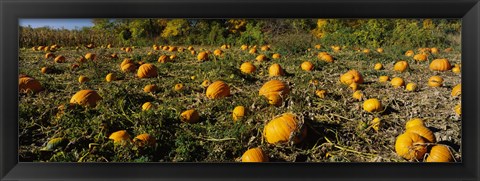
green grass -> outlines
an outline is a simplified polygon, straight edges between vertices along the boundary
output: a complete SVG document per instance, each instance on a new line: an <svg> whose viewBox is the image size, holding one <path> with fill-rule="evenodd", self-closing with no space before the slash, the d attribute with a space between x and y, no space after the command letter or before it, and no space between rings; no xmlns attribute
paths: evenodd
<svg viewBox="0 0 480 181"><path fill-rule="evenodd" d="M225 51L223 57L210 57L210 61L200 62L188 51L175 53L178 57L171 63L157 63L159 55L174 53L161 50L153 51L151 47L136 47L132 53L125 53L116 48L108 49L98 48L91 50L63 47L54 54L66 56L68 63L56 63L52 60L44 60L44 52L20 49L20 73L29 75L40 81L46 90L36 94L21 94L19 103L20 161L84 162L238 162L247 148L262 147L269 156L271 161L344 162L363 162L378 161L389 162L406 161L395 154L394 147L396 137L403 132L405 122L414 117L423 117L442 143L452 146L456 160L461 160L461 118L454 113L453 107L461 101L450 96L451 87L461 82L461 76L450 72L433 72L428 69L428 62L415 63L411 57L405 57L402 50L392 47L383 47L386 51L381 54L373 51L368 55L348 48L334 54L326 45L320 51L315 49L292 54L280 51L282 59L257 62L254 56L236 46ZM301 143L295 145L289 144L271 145L264 140L262 133L264 124L274 117L285 112L292 112L303 118L309 136ZM353 99L351 89L339 83L339 76L350 69L357 69L363 74L366 83L360 86L366 98L378 98L387 108L385 112L373 114L363 111L360 102ZM263 84L272 79L278 79L288 83L291 91L281 107L271 106L263 97L259 97L258 91ZM97 91L103 99L96 108L77 107L57 116L57 107L62 104L68 104L71 96L81 89L92 89ZM159 77L141 80L130 73L123 73L120 69L120 63L129 56L136 62L140 61L152 63L158 68ZM157 141L156 147L140 147L131 143L115 144L107 137L113 132L126 129L131 137L144 133L152 135ZM210 100L205 97L205 89L201 85L204 79L225 81L230 87L232 95L222 99ZM407 82L417 82L419 92L406 92L402 89L394 89L387 84L377 83L380 75L400 76ZM188 124L180 121L181 112L194 108L200 113L201 121L195 124ZM62 137L69 140L69 144L54 150L42 150L50 138ZM268 77L268 67L277 62L289 73L283 77L273 78ZM238 122L233 122L231 111L239 104L248 108L248 114ZM97 59L80 65L78 69L72 70L71 65L88 52L97 53ZM425 84L431 75L440 75L445 79L444 86L439 88L430 88ZM410 63L411 70L404 73L393 72L393 62L403 59ZM243 75L238 68L245 61L252 61L258 69L253 75ZM446 57L453 64L461 63L459 47L454 51L428 57ZM369 128L365 129L357 125L370 122L376 116L383 120L379 133ZM335 64L318 61L316 53L326 50L336 58ZM300 69L300 63L308 60L315 64L315 71L307 72ZM155 93L144 93L143 86L156 83L160 90ZM314 95L315 89L326 89L328 93L324 100ZM148 101L156 105L152 111L141 111L141 105ZM120 80L108 83L104 78L109 73L115 73ZM55 68L55 73L42 74L39 69L44 66ZM176 83L182 83L186 89L180 92L172 90ZM82 84L77 81L80 74L89 77L90 81ZM372 65L380 61L386 69L375 71ZM274 44L271 51L266 52L258 51L270 57L276 51ZM194 46L197 51L203 48L212 51L219 47L206 47ZM111 53L119 53L119 59L108 58ZM308 82L313 79L319 79L319 85L313 85ZM150 56L146 55L150 51L155 53ZM193 81L190 76L197 76ZM415 50L419 47L409 47Z"/></svg>

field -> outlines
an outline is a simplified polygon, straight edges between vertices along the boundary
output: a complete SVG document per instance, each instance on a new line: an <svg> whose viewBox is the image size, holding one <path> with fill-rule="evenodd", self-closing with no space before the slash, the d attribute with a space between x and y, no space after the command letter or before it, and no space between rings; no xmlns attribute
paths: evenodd
<svg viewBox="0 0 480 181"><path fill-rule="evenodd" d="M460 47L456 45L451 52L440 49L438 53L423 49L428 56L427 61L415 61L412 56L406 56L404 51L412 49L417 55L421 53L421 47L384 47L381 53L374 49L343 47L335 52L330 45L312 46L307 50L294 53L278 51L273 43L268 50L262 52L260 44L256 54L248 53L252 46L243 51L239 46L192 46L196 51L195 56L187 49L188 45L175 45L184 51L155 50L151 47L133 47L131 52L127 52L118 47L99 46L91 49L83 47L59 47L52 53L66 58L64 63L55 63L54 57L45 58L46 52L23 48L19 51L19 72L41 82L43 90L37 93L19 93L19 121L20 161L27 162L231 162L240 162L243 153L250 148L260 147L271 162L409 162L395 152L396 137L405 132L405 123L414 117L423 119L425 126L434 133L437 142L425 144L429 150L435 144L448 145L454 161L461 162L461 117L453 110L460 102L460 96L451 96L452 87L461 83L461 75L450 71L433 71L428 68L433 59L446 58L452 65L461 64ZM263 133L267 123L274 118L285 113L292 113L296 116L298 127L289 141L273 144L267 142ZM265 97L258 94L263 84L271 80L280 80L288 85L289 93L282 96L279 105L271 105ZM136 69L132 72L122 72L120 65L126 59L131 59L137 69L140 64L150 63L157 67L159 75L152 78L138 78ZM96 106L68 106L74 93L84 89L95 90L102 98ZM204 80L225 82L230 87L230 96L214 99L206 98L206 88L202 84ZM341 75L352 69L359 71L364 81L357 86L364 95L359 99L352 98L353 88L340 82ZM406 91L405 86L396 89L389 82L379 82L379 76L400 77L407 83L413 82L417 84L416 91ZM363 109L364 100L375 98L381 102L383 108L377 112L368 112ZM181 121L181 113L194 108L201 118L196 124ZM279 63L286 73L282 76L269 77L269 67L275 63ZM114 142L108 137L114 132L125 129L129 136L127 140ZM428 79L436 74L444 79L442 87L428 87ZM394 63L400 60L406 60L410 67L404 72L393 71ZM245 106L245 116L233 121L232 111L236 106ZM251 62L257 69L250 74L241 72L240 67L243 62ZM318 52L327 52L335 58L334 62L329 63L318 58ZM133 138L146 132L156 141L146 143ZM210 51L208 61L197 61L197 54L203 51ZM161 63L157 60L162 55L176 55L172 62ZM300 141L293 142L301 127L306 128L306 136ZM313 63L313 71L304 71L300 66L305 60ZM144 86L154 83L157 87L156 92L144 92ZM95 59L80 61L88 52L96 54ZM106 82L106 76L110 73L116 74L117 80ZM142 106L146 101L154 104L149 110L142 110ZM86 76L90 81L79 83L79 76ZM259 61L255 58L262 53L268 60ZM55 144L46 144L54 138L63 138ZM381 63L384 69L374 70L375 63ZM212 53L219 48L223 53L217 56ZM183 89L175 90L176 84L183 84ZM316 90L326 90L324 95L316 94ZM282 55L277 59L271 58L274 53ZM46 73L41 72L41 67L49 67ZM374 118L380 118L380 122L373 123ZM110 57L115 53L117 58Z"/></svg>

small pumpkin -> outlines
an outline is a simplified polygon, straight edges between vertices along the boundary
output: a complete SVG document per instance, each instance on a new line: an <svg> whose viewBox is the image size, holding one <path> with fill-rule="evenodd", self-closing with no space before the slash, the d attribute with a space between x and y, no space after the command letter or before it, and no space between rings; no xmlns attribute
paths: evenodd
<svg viewBox="0 0 480 181"><path fill-rule="evenodd" d="M259 93L260 97L261 96L272 93L274 92L279 93L284 96L285 94L286 96L289 92L289 88L287 84L279 80L271 80L267 82L260 88Z"/></svg>
<svg viewBox="0 0 480 181"><path fill-rule="evenodd" d="M121 131L117 131L113 133L109 136L109 139L113 140L115 144L116 143L121 143L127 141L131 140L130 139L130 135L129 135L126 130L119 130Z"/></svg>
<svg viewBox="0 0 480 181"><path fill-rule="evenodd" d="M319 49L321 49L321 45L319 44L317 44L313 47L318 50Z"/></svg>
<svg viewBox="0 0 480 181"><path fill-rule="evenodd" d="M354 92L352 96L353 98L359 101L362 100L363 96L363 92L359 90L358 90Z"/></svg>
<svg viewBox="0 0 480 181"><path fill-rule="evenodd" d="M255 59L260 62L265 61L266 61L269 59L265 56L267 55L261 54L259 55L255 58Z"/></svg>
<svg viewBox="0 0 480 181"><path fill-rule="evenodd" d="M54 62L59 63L65 63L66 60L64 56L62 55L58 55L60 56L55 57Z"/></svg>
<svg viewBox="0 0 480 181"><path fill-rule="evenodd" d="M268 93L263 96L267 99L267 100L270 105L277 106L281 106L283 102L283 99L280 93L281 92L270 92L272 93Z"/></svg>
<svg viewBox="0 0 480 181"><path fill-rule="evenodd" d="M456 84L458 85L454 86L451 92L451 96L454 97L461 95L461 84Z"/></svg>
<svg viewBox="0 0 480 181"><path fill-rule="evenodd" d="M443 58L441 59L436 59L431 62L429 66L429 69L433 71L447 71L451 69L451 65L448 60L448 59Z"/></svg>
<svg viewBox="0 0 480 181"><path fill-rule="evenodd" d="M380 70L383 69L383 65L380 63L376 63L374 66L375 71L376 70Z"/></svg>
<svg viewBox="0 0 480 181"><path fill-rule="evenodd" d="M427 141L431 143L435 143L436 142L436 138L432 131L426 127L425 126L417 125L418 126L413 126L408 128L405 132L410 132L415 133L419 135Z"/></svg>
<svg viewBox="0 0 480 181"><path fill-rule="evenodd" d="M202 85L202 87L206 88L211 84L210 80L204 80L201 85Z"/></svg>
<svg viewBox="0 0 480 181"><path fill-rule="evenodd" d="M51 69L47 67L42 67L41 69L41 73L46 74L51 72Z"/></svg>
<svg viewBox="0 0 480 181"><path fill-rule="evenodd" d="M155 146L156 142L156 139L149 134L148 133L144 133L137 136L132 141L140 146Z"/></svg>
<svg viewBox="0 0 480 181"><path fill-rule="evenodd" d="M270 50L270 49L269 45L264 45L262 46L261 47L261 51L266 51Z"/></svg>
<svg viewBox="0 0 480 181"><path fill-rule="evenodd" d="M170 52L174 52L178 50L178 47L174 46L170 46L168 50Z"/></svg>
<svg viewBox="0 0 480 181"><path fill-rule="evenodd" d="M147 63L142 65L138 68L137 75L140 78L150 78L157 77L158 75L157 71L157 67L156 66L152 64Z"/></svg>
<svg viewBox="0 0 480 181"><path fill-rule="evenodd" d="M89 106L94 107L96 106L98 101L102 100L102 99L98 93L96 91L87 89L85 90L81 90L74 94L71 99L70 102L72 104L77 104L83 106Z"/></svg>
<svg viewBox="0 0 480 181"><path fill-rule="evenodd" d="M428 57L427 55L422 53L423 54L418 54L414 55L413 59L416 61L421 62L426 61Z"/></svg>
<svg viewBox="0 0 480 181"><path fill-rule="evenodd" d="M255 54L259 51L256 50L258 49L254 47L249 50L249 54Z"/></svg>
<svg viewBox="0 0 480 181"><path fill-rule="evenodd" d="M361 74L357 70L353 69L351 70L350 70L344 74L343 73L340 77L340 81L344 84L349 85L352 83L362 84L363 82L363 78Z"/></svg>
<svg viewBox="0 0 480 181"><path fill-rule="evenodd" d="M160 63L164 63L171 62L171 60L169 56L165 55L161 55L158 59L159 64Z"/></svg>
<svg viewBox="0 0 480 181"><path fill-rule="evenodd" d="M199 113L194 109L190 109L185 111L180 115L180 119L182 122L191 123L195 123L199 121L200 119Z"/></svg>
<svg viewBox="0 0 480 181"><path fill-rule="evenodd" d="M142 111L146 111L151 109L152 107L153 109L153 104L150 102L145 102L142 106Z"/></svg>
<svg viewBox="0 0 480 181"><path fill-rule="evenodd" d="M319 98L325 98L325 96L327 93L327 91L325 90L316 90L315 93Z"/></svg>
<svg viewBox="0 0 480 181"><path fill-rule="evenodd" d="M412 82L410 84L409 82L406 86L406 91L413 92L417 90L417 84Z"/></svg>
<svg viewBox="0 0 480 181"><path fill-rule="evenodd" d="M461 108L461 104L457 104L454 108L455 113L460 116L461 116L461 111L462 113Z"/></svg>
<svg viewBox="0 0 480 181"><path fill-rule="evenodd" d="M365 54L369 54L370 53L370 49L364 49L361 51Z"/></svg>
<svg viewBox="0 0 480 181"><path fill-rule="evenodd" d="M226 97L230 95L230 88L225 82L221 81L216 81L209 85L206 91L206 96L210 99L214 99Z"/></svg>
<svg viewBox="0 0 480 181"><path fill-rule="evenodd" d="M368 112L378 112L383 110L383 107L381 103L378 99L374 98L371 98L369 99L365 101L364 101L363 105L363 109Z"/></svg>
<svg viewBox="0 0 480 181"><path fill-rule="evenodd" d="M199 54L198 52L197 59L199 61L207 61L209 59L208 54L207 52L200 52Z"/></svg>
<svg viewBox="0 0 480 181"><path fill-rule="evenodd" d="M268 160L269 160L267 155L265 155L261 148L254 148L247 150L242 156L242 162L268 162Z"/></svg>
<svg viewBox="0 0 480 181"><path fill-rule="evenodd" d="M144 92L148 93L152 92L156 92L158 89L158 87L154 84L148 84L150 85L146 85L144 88Z"/></svg>
<svg viewBox="0 0 480 181"><path fill-rule="evenodd" d="M462 73L461 72L461 67L457 64L452 68L452 72L456 74Z"/></svg>
<svg viewBox="0 0 480 181"><path fill-rule="evenodd" d="M43 88L40 82L37 80L31 77L26 76L24 77L20 77L19 80L19 91L23 93L30 92L36 93L42 91L43 89Z"/></svg>
<svg viewBox="0 0 480 181"><path fill-rule="evenodd" d="M89 81L90 79L88 77L81 75L80 77L79 75L78 82L80 83L84 83Z"/></svg>
<svg viewBox="0 0 480 181"><path fill-rule="evenodd" d="M286 142L293 141L294 143L298 143L302 141L302 140L306 135L306 129L301 129L298 118L293 114L289 113L285 113L273 119L266 124L264 128L263 134L267 142L271 144L285 143ZM296 132L301 132L300 135L296 135L295 136Z"/></svg>
<svg viewBox="0 0 480 181"><path fill-rule="evenodd" d="M398 155L408 160L422 159L425 154L427 151L427 147L424 145L425 141L420 135L414 133L408 132L407 132L398 136L395 143L395 150Z"/></svg>
<svg viewBox="0 0 480 181"><path fill-rule="evenodd" d="M325 52L320 52L317 57L321 60L326 62L329 63L333 63L334 61L334 60L333 56L332 56L329 54Z"/></svg>
<svg viewBox="0 0 480 181"><path fill-rule="evenodd" d="M311 71L315 68L314 67L313 63L309 62L310 61L306 61L301 64L301 69L307 71Z"/></svg>
<svg viewBox="0 0 480 181"><path fill-rule="evenodd" d="M223 51L219 49L215 49L217 50L214 50L213 54L216 56L221 56L223 53Z"/></svg>
<svg viewBox="0 0 480 181"><path fill-rule="evenodd" d="M238 120L243 118L245 115L245 113L246 111L244 106L237 106L233 109L232 114L232 115L234 122Z"/></svg>
<svg viewBox="0 0 480 181"><path fill-rule="evenodd" d="M248 45L244 45L246 44L242 45L241 46L241 50L243 50L244 51L248 49Z"/></svg>
<svg viewBox="0 0 480 181"><path fill-rule="evenodd" d="M414 55L414 54L413 50L409 50L405 52L405 56L410 57Z"/></svg>
<svg viewBox="0 0 480 181"><path fill-rule="evenodd" d="M281 57L281 55L277 53L274 53L272 56L273 59L280 59Z"/></svg>
<svg viewBox="0 0 480 181"><path fill-rule="evenodd" d="M439 53L439 49L435 47L431 48L430 47L430 52L433 54L438 54Z"/></svg>
<svg viewBox="0 0 480 181"><path fill-rule="evenodd" d="M244 62L246 63L242 63L240 67L241 72L246 74L250 74L256 71L256 67L250 62Z"/></svg>
<svg viewBox="0 0 480 181"><path fill-rule="evenodd" d="M384 49L382 48L378 48L375 50L379 53L383 53L384 51Z"/></svg>
<svg viewBox="0 0 480 181"><path fill-rule="evenodd" d="M174 88L175 91L182 91L184 88L183 84L179 83L175 85Z"/></svg>
<svg viewBox="0 0 480 181"><path fill-rule="evenodd" d="M358 85L357 83L353 83L348 86L354 91L357 91L359 86Z"/></svg>
<svg viewBox="0 0 480 181"><path fill-rule="evenodd" d="M114 53L110 55L110 58L114 59L118 58L118 55L115 53Z"/></svg>
<svg viewBox="0 0 480 181"><path fill-rule="evenodd" d="M379 78L379 82L383 83L388 81L389 79L389 77L387 76L380 76Z"/></svg>
<svg viewBox="0 0 480 181"><path fill-rule="evenodd" d="M126 58L121 62L120 67L122 67L127 64L134 64L133 60L128 58Z"/></svg>
<svg viewBox="0 0 480 181"><path fill-rule="evenodd" d="M107 82L111 82L117 80L116 75L113 73L109 73L108 75L107 73L106 80Z"/></svg>
<svg viewBox="0 0 480 181"><path fill-rule="evenodd" d="M394 70L399 72L403 72L407 70L409 67L409 65L407 61L404 61L403 60L396 62L394 65Z"/></svg>
<svg viewBox="0 0 480 181"><path fill-rule="evenodd" d="M443 78L439 76L433 76L431 77L430 77L428 81L428 85L431 87L441 87L443 84Z"/></svg>
<svg viewBox="0 0 480 181"><path fill-rule="evenodd" d="M425 126L423 120L420 118L414 118L410 119L410 120L406 122L405 128L408 129L409 129L415 126Z"/></svg>
<svg viewBox="0 0 480 181"><path fill-rule="evenodd" d="M269 68L269 75L270 77L279 76L283 76L285 73L283 69L279 64L275 63L276 64L272 64Z"/></svg>
<svg viewBox="0 0 480 181"><path fill-rule="evenodd" d="M448 147L443 145L436 145L432 147L428 156L425 161L428 162L449 162L453 161L453 158L451 153Z"/></svg>
<svg viewBox="0 0 480 181"><path fill-rule="evenodd" d="M53 58L56 56L52 53L46 53L45 55L45 59Z"/></svg>
<svg viewBox="0 0 480 181"><path fill-rule="evenodd" d="M96 54L90 53L88 53L84 56L86 60L94 60L96 58Z"/></svg>

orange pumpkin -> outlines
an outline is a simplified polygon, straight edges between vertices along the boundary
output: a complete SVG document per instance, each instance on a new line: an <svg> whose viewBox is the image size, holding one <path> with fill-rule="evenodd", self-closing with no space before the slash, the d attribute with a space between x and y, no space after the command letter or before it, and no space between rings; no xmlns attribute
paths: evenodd
<svg viewBox="0 0 480 181"><path fill-rule="evenodd" d="M195 123L199 121L200 119L199 113L194 109L190 109L186 111L185 111L180 115L180 119L182 122L191 123Z"/></svg>
<svg viewBox="0 0 480 181"><path fill-rule="evenodd" d="M159 89L158 88L157 86L153 84L148 84L150 85L146 85L144 88L144 92L148 93L151 92L155 92Z"/></svg>
<svg viewBox="0 0 480 181"><path fill-rule="evenodd" d="M428 156L425 161L428 162L449 162L453 161L453 158L451 153L448 147L443 145L436 145L432 147Z"/></svg>
<svg viewBox="0 0 480 181"><path fill-rule="evenodd" d="M157 67L152 64L147 63L140 66L137 72L137 76L140 78L148 78L157 77L158 75L157 71Z"/></svg>
<svg viewBox="0 0 480 181"><path fill-rule="evenodd" d="M374 66L374 69L376 70L380 70L384 67L383 66L381 63L376 63Z"/></svg>
<svg viewBox="0 0 480 181"><path fill-rule="evenodd" d="M260 54L262 55L258 55L256 58L256 60L260 62L265 61L269 60L268 59L266 56L267 55Z"/></svg>
<svg viewBox="0 0 480 181"><path fill-rule="evenodd" d="M130 140L130 136L129 135L126 131L127 130L119 130L121 131L117 131L113 133L109 136L109 139L113 140L115 144L116 143L121 143L125 141L129 141Z"/></svg>
<svg viewBox="0 0 480 181"><path fill-rule="evenodd" d="M125 65L121 66L121 70L124 72L129 73L134 72L136 69L136 65L135 65L132 63L126 63L128 64L123 64Z"/></svg>
<svg viewBox="0 0 480 181"><path fill-rule="evenodd" d="M236 106L233 110L232 115L234 122L244 117L246 111L244 106Z"/></svg>
<svg viewBox="0 0 480 181"><path fill-rule="evenodd" d="M213 54L216 56L221 56L223 53L223 51L219 49L215 49L217 50L214 50Z"/></svg>
<svg viewBox="0 0 480 181"><path fill-rule="evenodd" d="M117 80L117 79L114 73L109 73L108 75L107 73L106 80L108 82L109 82Z"/></svg>
<svg viewBox="0 0 480 181"><path fill-rule="evenodd" d="M343 73L340 77L340 81L344 84L349 85L352 83L362 84L363 82L363 78L361 74L358 71L354 69L353 69L351 70L350 70L344 74Z"/></svg>
<svg viewBox="0 0 480 181"><path fill-rule="evenodd" d="M426 61L428 57L426 54L418 54L413 57L414 60L419 62L424 61Z"/></svg>
<svg viewBox="0 0 480 181"><path fill-rule="evenodd" d="M72 104L77 104L83 106L89 106L94 107L96 106L98 101L102 100L102 99L98 93L96 91L86 89L88 90L81 90L74 94L71 99L70 102Z"/></svg>
<svg viewBox="0 0 480 181"><path fill-rule="evenodd" d="M405 84L403 79L399 77L396 77L391 80L391 84L394 88L398 88L404 86Z"/></svg>
<svg viewBox="0 0 480 181"><path fill-rule="evenodd" d="M145 102L142 106L142 111L146 111L151 109L152 107L153 109L153 104L150 102Z"/></svg>
<svg viewBox="0 0 480 181"><path fill-rule="evenodd" d="M52 53L46 53L45 55L45 59L53 58L56 56Z"/></svg>
<svg viewBox="0 0 480 181"><path fill-rule="evenodd" d="M200 52L199 54L198 52L197 59L199 61L207 61L209 58L207 52Z"/></svg>
<svg viewBox="0 0 480 181"><path fill-rule="evenodd" d="M294 114L289 113L285 113L277 117L270 121L265 125L263 134L267 142L271 144L283 143L291 141L295 143L300 143L306 135L306 129L301 129L298 119Z"/></svg>
<svg viewBox="0 0 480 181"><path fill-rule="evenodd" d="M275 92L279 93L282 95L287 95L289 92L289 88L287 84L279 80L271 80L267 82L260 88L259 93L260 97L261 96Z"/></svg>
<svg viewBox="0 0 480 181"><path fill-rule="evenodd" d="M389 77L387 76L380 76L379 78L379 82L384 83L382 82L387 82L389 79Z"/></svg>
<svg viewBox="0 0 480 181"><path fill-rule="evenodd" d="M453 87L451 94L452 97L455 97L461 95L461 84L457 84L457 85Z"/></svg>
<svg viewBox="0 0 480 181"><path fill-rule="evenodd" d="M268 162L268 156L264 154L261 148L254 148L247 150L242 156L242 162Z"/></svg>
<svg viewBox="0 0 480 181"><path fill-rule="evenodd" d="M241 64L240 68L241 72L245 73L246 74L250 74L256 71L256 67L251 63L250 62L246 62L242 64Z"/></svg>
<svg viewBox="0 0 480 181"><path fill-rule="evenodd" d="M268 93L264 95L263 95L267 100L270 105L277 106L281 106L283 102L283 99L280 93L281 92L270 92L272 93Z"/></svg>
<svg viewBox="0 0 480 181"><path fill-rule="evenodd" d="M427 127L419 125L415 126L413 126L407 129L406 132L408 132L415 133L419 135L427 141L431 143L435 143L436 142L436 138L432 131L427 128Z"/></svg>
<svg viewBox="0 0 480 181"><path fill-rule="evenodd" d="M425 126L423 120L419 118L414 118L406 122L405 128L408 129L409 129L416 126Z"/></svg>
<svg viewBox="0 0 480 181"><path fill-rule="evenodd" d="M413 50L409 50L405 52L405 56L409 56L408 57L415 55L414 54Z"/></svg>
<svg viewBox="0 0 480 181"><path fill-rule="evenodd" d="M274 53L272 56L273 59L280 59L281 57L281 55L277 53Z"/></svg>
<svg viewBox="0 0 480 181"><path fill-rule="evenodd" d="M302 70L308 71L312 71L314 68L314 67L313 63L309 62L310 61L306 61L302 63L301 66Z"/></svg>
<svg viewBox="0 0 480 181"><path fill-rule="evenodd" d="M394 70L399 72L403 72L409 68L409 65L407 61L402 61L404 60L400 61L399 61L394 64Z"/></svg>
<svg viewBox="0 0 480 181"><path fill-rule="evenodd" d="M23 93L30 92L36 93L42 91L43 89L43 88L39 81L31 77L24 76L26 77L20 77L19 80L19 91Z"/></svg>
<svg viewBox="0 0 480 181"><path fill-rule="evenodd" d="M374 98L370 98L372 99L367 99L369 100L364 101L363 105L363 109L368 112L378 112L383 110L383 107L381 103L378 99Z"/></svg>
<svg viewBox="0 0 480 181"><path fill-rule="evenodd" d="M406 132L406 133L399 135L396 140L395 145L395 150L398 155L408 160L412 160L417 159L417 160L422 159L427 150L426 146L424 145L425 141L422 137L417 134L409 132Z"/></svg>
<svg viewBox="0 0 480 181"><path fill-rule="evenodd" d="M60 55L56 57L55 56L54 62L59 63L64 63L66 59L65 58L64 56Z"/></svg>
<svg viewBox="0 0 480 181"><path fill-rule="evenodd" d="M149 146L153 146L157 143L156 142L155 138L150 135L151 134L143 133L145 134L141 134L137 136L133 139L133 142L139 145L139 146L143 146L147 145Z"/></svg>
<svg viewBox="0 0 480 181"><path fill-rule="evenodd" d="M86 60L94 60L96 58L96 54L90 53L88 53L84 56Z"/></svg>
<svg viewBox="0 0 480 181"><path fill-rule="evenodd" d="M430 77L428 81L428 85L431 87L441 87L443 84L443 78L439 76L433 76L431 77Z"/></svg>
<svg viewBox="0 0 480 181"><path fill-rule="evenodd" d="M161 63L171 62L171 60L169 56L165 55L161 55L158 59L158 62Z"/></svg>
<svg viewBox="0 0 480 181"><path fill-rule="evenodd" d="M209 85L206 91L206 96L211 99L214 99L226 97L230 95L230 88L225 82L221 81L216 81Z"/></svg>
<svg viewBox="0 0 480 181"><path fill-rule="evenodd" d="M352 96L353 98L359 101L362 100L363 96L363 92L359 90L358 90L354 92Z"/></svg>
<svg viewBox="0 0 480 181"><path fill-rule="evenodd" d="M279 64L275 63L276 64L272 64L269 68L269 75L270 77L279 76L283 76L285 74L283 69Z"/></svg>
<svg viewBox="0 0 480 181"><path fill-rule="evenodd" d="M447 71L451 69L451 65L448 60L449 59L442 58L444 59L436 59L431 62L429 68L433 71Z"/></svg>

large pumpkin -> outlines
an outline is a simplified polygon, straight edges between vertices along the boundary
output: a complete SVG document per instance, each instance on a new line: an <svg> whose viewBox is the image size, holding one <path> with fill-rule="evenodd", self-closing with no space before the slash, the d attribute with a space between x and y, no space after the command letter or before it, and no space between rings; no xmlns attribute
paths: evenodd
<svg viewBox="0 0 480 181"><path fill-rule="evenodd" d="M409 68L409 65L407 61L402 61L404 60L400 61L399 61L394 64L394 70L399 72L403 72Z"/></svg>
<svg viewBox="0 0 480 181"><path fill-rule="evenodd" d="M206 96L211 99L221 98L226 97L230 95L230 89L228 85L225 82L221 81L216 81L209 85L206 91Z"/></svg>
<svg viewBox="0 0 480 181"><path fill-rule="evenodd" d="M283 69L279 64L275 63L276 64L272 64L269 68L269 75L270 77L279 76L283 76L285 74Z"/></svg>
<svg viewBox="0 0 480 181"><path fill-rule="evenodd" d="M246 74L250 74L256 71L256 67L251 63L250 62L246 62L242 64L241 64L240 68L241 72L245 73Z"/></svg>
<svg viewBox="0 0 480 181"><path fill-rule="evenodd" d="M426 159L425 161L428 162L451 162L453 159L452 155L448 147L443 145L436 145L431 148L429 155Z"/></svg>
<svg viewBox="0 0 480 181"><path fill-rule="evenodd" d="M102 99L98 93L96 91L86 89L88 90L81 90L77 92L77 93L73 95L70 101L71 104L77 104L83 106L88 106L95 107L98 101L102 100Z"/></svg>
<svg viewBox="0 0 480 181"><path fill-rule="evenodd" d="M157 67L152 64L147 63L140 66L137 72L137 76L140 78L150 78L158 76L157 69Z"/></svg>
<svg viewBox="0 0 480 181"><path fill-rule="evenodd" d="M247 150L242 156L242 162L268 162L268 160L269 160L267 155L265 155L261 148L254 148Z"/></svg>
<svg viewBox="0 0 480 181"><path fill-rule="evenodd" d="M415 133L419 135L427 141L431 143L435 143L436 142L436 138L432 131L427 128L427 127L419 125L415 126L413 126L408 128L405 132L410 132Z"/></svg>
<svg viewBox="0 0 480 181"><path fill-rule="evenodd" d="M426 146L424 145L425 141L422 137L417 134L409 132L406 132L406 133L399 135L396 140L395 145L395 150L398 155L408 160L412 160L417 159L417 160L422 159L427 150Z"/></svg>
<svg viewBox="0 0 480 181"><path fill-rule="evenodd" d="M297 117L293 114L289 113L285 113L277 117L270 121L265 125L263 134L266 139L267 143L273 144L282 143L292 141L295 143L300 143L306 135L306 129L300 129L300 125ZM300 132L299 135L295 135L297 131Z"/></svg>
<svg viewBox="0 0 480 181"><path fill-rule="evenodd" d="M340 77L340 81L344 84L349 85L353 83L362 84L363 82L363 78L362 76L357 70L353 69L351 70L350 70L344 74L343 73Z"/></svg>
<svg viewBox="0 0 480 181"><path fill-rule="evenodd" d="M31 77L20 77L19 80L19 92L25 93L27 92L31 92L35 93L39 92L43 90L43 88L39 81Z"/></svg>
<svg viewBox="0 0 480 181"><path fill-rule="evenodd" d="M429 65L430 70L435 71L447 71L451 69L451 65L448 60L449 59L437 59L433 60L430 64L430 67Z"/></svg>
<svg viewBox="0 0 480 181"><path fill-rule="evenodd" d="M272 93L277 92L281 94L282 95L287 95L289 92L289 88L287 84L279 80L271 80L267 82L260 88L259 93L259 95L262 96Z"/></svg>

